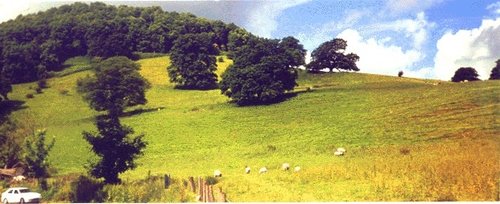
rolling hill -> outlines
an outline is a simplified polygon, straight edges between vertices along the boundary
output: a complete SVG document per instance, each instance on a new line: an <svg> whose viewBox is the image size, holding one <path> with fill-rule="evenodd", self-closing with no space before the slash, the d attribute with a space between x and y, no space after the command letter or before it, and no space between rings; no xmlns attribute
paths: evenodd
<svg viewBox="0 0 500 204"><path fill-rule="evenodd" d="M127 110L129 114L122 118L123 123L133 127L136 133L144 133L148 144L144 156L139 159L139 167L120 176L128 180L141 179L147 174L162 175L167 173L181 179L191 176L209 176L216 169L220 169L224 175L217 185L223 188L231 201L309 201L398 200L498 200L500 163L500 135L498 121L500 81L488 81L465 83L456 83L355 73L338 73L310 74L300 71L296 92L284 102L270 105L238 107L217 90L203 91L175 90L167 79L166 68L170 62L168 56L140 60L141 74L151 82L152 87L147 93L148 104ZM82 136L82 131L96 130L92 120L98 113L90 109L76 90L76 80L92 73L89 69L67 74L48 80L49 87L41 94L35 94L33 99L27 99L26 94L34 92L35 83L15 84L9 98L21 104L12 114L13 118L29 126L46 129L49 136L55 137L56 143L50 155L51 162L60 175L85 172L84 165L93 156ZM300 172L284 172L278 169L285 162L302 167ZM85 65L85 59L77 58L69 62L74 70ZM346 156L341 157L332 156L336 147L347 148ZM218 64L218 75L232 62L225 58L225 62ZM270 173L260 175L256 172L265 165ZM246 164L252 168L252 174L243 174Z"/></svg>

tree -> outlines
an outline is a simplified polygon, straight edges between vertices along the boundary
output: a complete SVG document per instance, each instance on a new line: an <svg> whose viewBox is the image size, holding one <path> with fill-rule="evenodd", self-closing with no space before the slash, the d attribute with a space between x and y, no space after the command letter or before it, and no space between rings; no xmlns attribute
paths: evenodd
<svg viewBox="0 0 500 204"><path fill-rule="evenodd" d="M403 71L399 71L398 73L398 77L402 77L404 73Z"/></svg>
<svg viewBox="0 0 500 204"><path fill-rule="evenodd" d="M90 164L89 169L92 176L105 179L105 183L112 184L120 183L119 174L124 172L129 169L133 169L137 166L134 161L137 157L143 154L143 151L147 144L143 139L144 135L140 135L133 138L128 137L129 134L133 134L133 130L129 127L121 125L119 120L117 117L109 116L102 116L97 118L96 125L99 133L83 132L83 136L85 140L90 143L92 147L92 151L100 157L98 161Z"/></svg>
<svg viewBox="0 0 500 204"><path fill-rule="evenodd" d="M492 69L490 77L490 80L499 80L500 78L500 60L499 58L496 62L496 66Z"/></svg>
<svg viewBox="0 0 500 204"><path fill-rule="evenodd" d="M246 45L241 46L235 53L234 64L230 66L222 76L220 87L222 94L231 98L239 105L246 105L260 103L271 103L282 99L287 91L291 91L296 85L297 72L294 68L303 64L304 55L300 56L303 50L297 40L295 47L289 45L290 38L286 38L280 42L279 40L272 40L257 38L250 38Z"/></svg>
<svg viewBox="0 0 500 204"><path fill-rule="evenodd" d="M308 71L313 72L318 72L326 68L332 73L333 69L351 71L359 71L359 69L355 63L359 60L359 56L353 53L345 54L344 53L347 46L347 41L339 38L334 39L323 43L311 53L312 60L306 67Z"/></svg>
<svg viewBox="0 0 500 204"><path fill-rule="evenodd" d="M31 136L26 138L25 147L26 155L25 153L24 159L27 165L28 174L37 178L45 178L49 176L48 169L49 165L48 158L49 153L55 143L55 138L48 144L46 144L46 130L40 130Z"/></svg>
<svg viewBox="0 0 500 204"><path fill-rule="evenodd" d="M80 87L79 91L84 93L84 98L92 108L98 111L107 111L109 115L118 116L122 114L125 108L141 104L146 104L145 92L150 86L149 82L138 73L140 68L138 64L125 57L113 57L98 63L95 67L95 78L89 78L78 81Z"/></svg>
<svg viewBox="0 0 500 204"><path fill-rule="evenodd" d="M213 36L207 33L201 33L199 34L188 34L180 36L174 43L174 45L171 51L171 61L172 63L167 69L170 81L176 83L178 88L193 89L199 89L203 90L217 88L216 62L215 56L217 53L217 49L213 46L212 39Z"/></svg>
<svg viewBox="0 0 500 204"><path fill-rule="evenodd" d="M3 100L8 100L8 98L7 94L12 91L12 87L9 80L0 73L0 103Z"/></svg>
<svg viewBox="0 0 500 204"><path fill-rule="evenodd" d="M479 80L478 76L479 76L477 72L474 68L470 67L461 67L456 71L454 76L451 78L452 82L461 82L466 80L469 81L477 81Z"/></svg>
<svg viewBox="0 0 500 204"><path fill-rule="evenodd" d="M22 151L19 140L23 137L15 137L13 133L14 133L17 127L15 123L8 118L4 121L0 118L0 168L6 168L11 167L20 161L21 157L20 152Z"/></svg>

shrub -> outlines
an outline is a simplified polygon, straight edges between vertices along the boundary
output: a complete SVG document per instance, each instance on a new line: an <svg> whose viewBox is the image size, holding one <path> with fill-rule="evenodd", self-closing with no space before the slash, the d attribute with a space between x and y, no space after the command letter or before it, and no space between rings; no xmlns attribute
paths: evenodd
<svg viewBox="0 0 500 204"><path fill-rule="evenodd" d="M218 179L213 176L207 176L206 178L205 176L206 183L209 185L214 185L218 183Z"/></svg>
<svg viewBox="0 0 500 204"><path fill-rule="evenodd" d="M42 89L47 88L48 88L47 81L46 79L41 79L37 81L37 84L38 88Z"/></svg>
<svg viewBox="0 0 500 204"><path fill-rule="evenodd" d="M28 93L27 95L26 93L26 98L30 99L34 98L34 95L30 93Z"/></svg>
<svg viewBox="0 0 500 204"><path fill-rule="evenodd" d="M403 75L403 71L399 71L398 73L398 77L402 77Z"/></svg>
<svg viewBox="0 0 500 204"><path fill-rule="evenodd" d="M35 89L35 90L37 94L39 94L43 93L42 88L38 87Z"/></svg>
<svg viewBox="0 0 500 204"><path fill-rule="evenodd" d="M83 175L80 175L77 180L72 182L71 184L71 188L70 201L73 202L81 203L98 202L103 202L105 197L105 192L104 194L103 189L104 185L101 182Z"/></svg>
<svg viewBox="0 0 500 204"><path fill-rule="evenodd" d="M218 60L218 62L224 62L224 58L223 57L219 57Z"/></svg>

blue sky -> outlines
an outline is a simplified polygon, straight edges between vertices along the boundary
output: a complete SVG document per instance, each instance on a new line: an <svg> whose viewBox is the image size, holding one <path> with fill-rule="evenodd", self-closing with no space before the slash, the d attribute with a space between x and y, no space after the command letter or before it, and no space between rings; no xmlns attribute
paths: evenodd
<svg viewBox="0 0 500 204"><path fill-rule="evenodd" d="M481 78L486 79L495 63L500 57L500 0L494 0L246 0L242 1L228 0L185 1L103 1L112 4L125 4L135 6L148 6L157 5L169 11L190 12L203 17L222 20L226 22L233 22L262 37L277 38L292 36L297 37L309 52L323 42L338 37L346 39L348 43L347 51L357 53L361 58L358 64L362 72L390 75L396 75L399 70L403 70L406 76L449 80L457 68L467 66L471 66L477 69ZM72 1L49 1L19 0L15 2L0 0L0 22L19 15L42 10L67 3Z"/></svg>

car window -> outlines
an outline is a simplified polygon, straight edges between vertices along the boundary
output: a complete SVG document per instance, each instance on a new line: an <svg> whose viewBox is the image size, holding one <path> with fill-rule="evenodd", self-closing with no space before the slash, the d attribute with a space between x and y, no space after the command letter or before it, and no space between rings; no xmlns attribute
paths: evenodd
<svg viewBox="0 0 500 204"><path fill-rule="evenodd" d="M22 189L18 191L20 191L20 193L27 193L31 191L28 189Z"/></svg>
<svg viewBox="0 0 500 204"><path fill-rule="evenodd" d="M18 194L18 191L16 190L14 190L14 194Z"/></svg>
<svg viewBox="0 0 500 204"><path fill-rule="evenodd" d="M11 191L8 191L8 193L13 193L13 190L9 190Z"/></svg>

